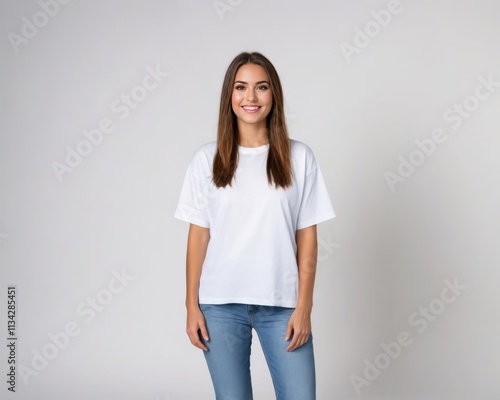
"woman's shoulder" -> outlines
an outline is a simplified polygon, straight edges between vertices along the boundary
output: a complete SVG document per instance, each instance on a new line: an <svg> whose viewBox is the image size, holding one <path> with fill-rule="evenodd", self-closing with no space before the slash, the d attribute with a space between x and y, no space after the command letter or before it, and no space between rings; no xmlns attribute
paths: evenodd
<svg viewBox="0 0 500 400"><path fill-rule="evenodd" d="M195 158L197 156L201 156L214 154L216 150L217 146L217 142L215 141L211 141L202 144L195 148L193 156L194 154Z"/></svg>
<svg viewBox="0 0 500 400"><path fill-rule="evenodd" d="M193 152L192 158L190 164L190 168L193 173L197 176L206 176L211 170L212 162L216 149L216 141L210 141L202 144L195 148Z"/></svg>
<svg viewBox="0 0 500 400"><path fill-rule="evenodd" d="M293 165L301 171L307 176L311 172L316 169L318 165L313 151L311 147L305 143L291 138L291 157Z"/></svg>
<svg viewBox="0 0 500 400"><path fill-rule="evenodd" d="M292 158L297 158L310 160L314 161L314 153L310 146L303 142L295 139L290 139L291 143L291 152Z"/></svg>
<svg viewBox="0 0 500 400"><path fill-rule="evenodd" d="M304 142L294 139L290 138L291 146L292 151L310 151L312 152L311 148Z"/></svg>
<svg viewBox="0 0 500 400"><path fill-rule="evenodd" d="M216 143L216 141L211 141L202 144L195 148L195 149L193 153L192 162L194 163L211 161L212 160L217 148Z"/></svg>

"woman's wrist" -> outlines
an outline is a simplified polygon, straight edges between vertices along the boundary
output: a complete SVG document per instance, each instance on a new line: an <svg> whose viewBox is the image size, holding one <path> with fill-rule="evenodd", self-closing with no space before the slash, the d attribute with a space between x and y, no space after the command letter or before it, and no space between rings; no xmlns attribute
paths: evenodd
<svg viewBox="0 0 500 400"><path fill-rule="evenodd" d="M312 301L298 301L296 307L296 309L300 309L308 311L312 311L313 305Z"/></svg>
<svg viewBox="0 0 500 400"><path fill-rule="evenodd" d="M188 300L186 300L185 305L187 310L198 309L199 307L199 305L198 300L194 300L190 299Z"/></svg>

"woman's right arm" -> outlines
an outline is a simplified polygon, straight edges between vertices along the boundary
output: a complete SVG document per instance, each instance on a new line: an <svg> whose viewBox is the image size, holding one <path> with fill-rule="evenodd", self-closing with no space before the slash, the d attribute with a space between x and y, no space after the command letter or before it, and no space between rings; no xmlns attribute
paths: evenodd
<svg viewBox="0 0 500 400"><path fill-rule="evenodd" d="M198 298L198 294L201 272L207 249L210 238L210 229L193 224L190 224L188 238L186 261L186 297L187 319L187 325L186 330L192 344L197 347L206 351L208 350L200 339L200 332L205 340L209 340L203 315L199 307Z"/></svg>

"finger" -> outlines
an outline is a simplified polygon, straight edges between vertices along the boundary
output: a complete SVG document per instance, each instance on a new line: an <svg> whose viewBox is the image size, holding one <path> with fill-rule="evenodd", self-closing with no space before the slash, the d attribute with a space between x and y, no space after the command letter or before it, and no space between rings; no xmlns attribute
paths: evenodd
<svg viewBox="0 0 500 400"><path fill-rule="evenodd" d="M200 330L201 334L206 341L210 340L209 339L208 332L204 323L200 323Z"/></svg>
<svg viewBox="0 0 500 400"><path fill-rule="evenodd" d="M288 341L292 334L293 328L292 322L291 324L289 321L287 328L285 338L286 341Z"/></svg>
<svg viewBox="0 0 500 400"><path fill-rule="evenodd" d="M287 351L292 351L300 347L306 343L307 343L309 334L307 333L299 333L295 334L294 332L294 337L292 341L288 347L287 346Z"/></svg>
<svg viewBox="0 0 500 400"><path fill-rule="evenodd" d="M290 352L296 349L297 347L295 340L292 344L291 342L290 344L287 348L286 350L289 352Z"/></svg>
<svg viewBox="0 0 500 400"><path fill-rule="evenodd" d="M192 344L196 347L205 351L208 351L208 348L204 345L202 341L198 339L198 341Z"/></svg>
<svg viewBox="0 0 500 400"><path fill-rule="evenodd" d="M200 337L198 331L195 332L189 331L188 334L190 340L192 344L196 347L206 351L208 350L207 348L204 344L200 339Z"/></svg>
<svg viewBox="0 0 500 400"><path fill-rule="evenodd" d="M293 351L297 346L299 339L299 335L294 332L294 334L290 343L286 350L289 351Z"/></svg>
<svg viewBox="0 0 500 400"><path fill-rule="evenodd" d="M195 346L204 351L208 351L208 349L206 345L205 347L205 343L202 342L201 339L198 338L198 340L195 345Z"/></svg>
<svg viewBox="0 0 500 400"><path fill-rule="evenodd" d="M196 336L192 343L195 347L199 348L205 351L209 350L208 349L205 345L201 340L198 334L196 334Z"/></svg>

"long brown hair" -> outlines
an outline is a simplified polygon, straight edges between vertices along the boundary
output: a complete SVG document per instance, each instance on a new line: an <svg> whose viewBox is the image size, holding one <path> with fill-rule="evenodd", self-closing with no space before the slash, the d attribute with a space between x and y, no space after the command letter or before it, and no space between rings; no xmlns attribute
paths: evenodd
<svg viewBox="0 0 500 400"><path fill-rule="evenodd" d="M230 186L238 164L238 141L237 118L232 109L232 104L231 100L235 76L241 66L247 64L255 64L261 66L268 75L272 95L273 105L266 119L268 131L269 149L266 171L269 184L275 183L276 187L280 186L285 189L292 184L292 174L290 150L291 146L285 119L284 110L283 92L279 77L272 63L259 52L242 52L233 59L226 72L223 83L220 104L217 139L217 149L213 162L213 175L212 180L216 187L225 187L228 183Z"/></svg>

